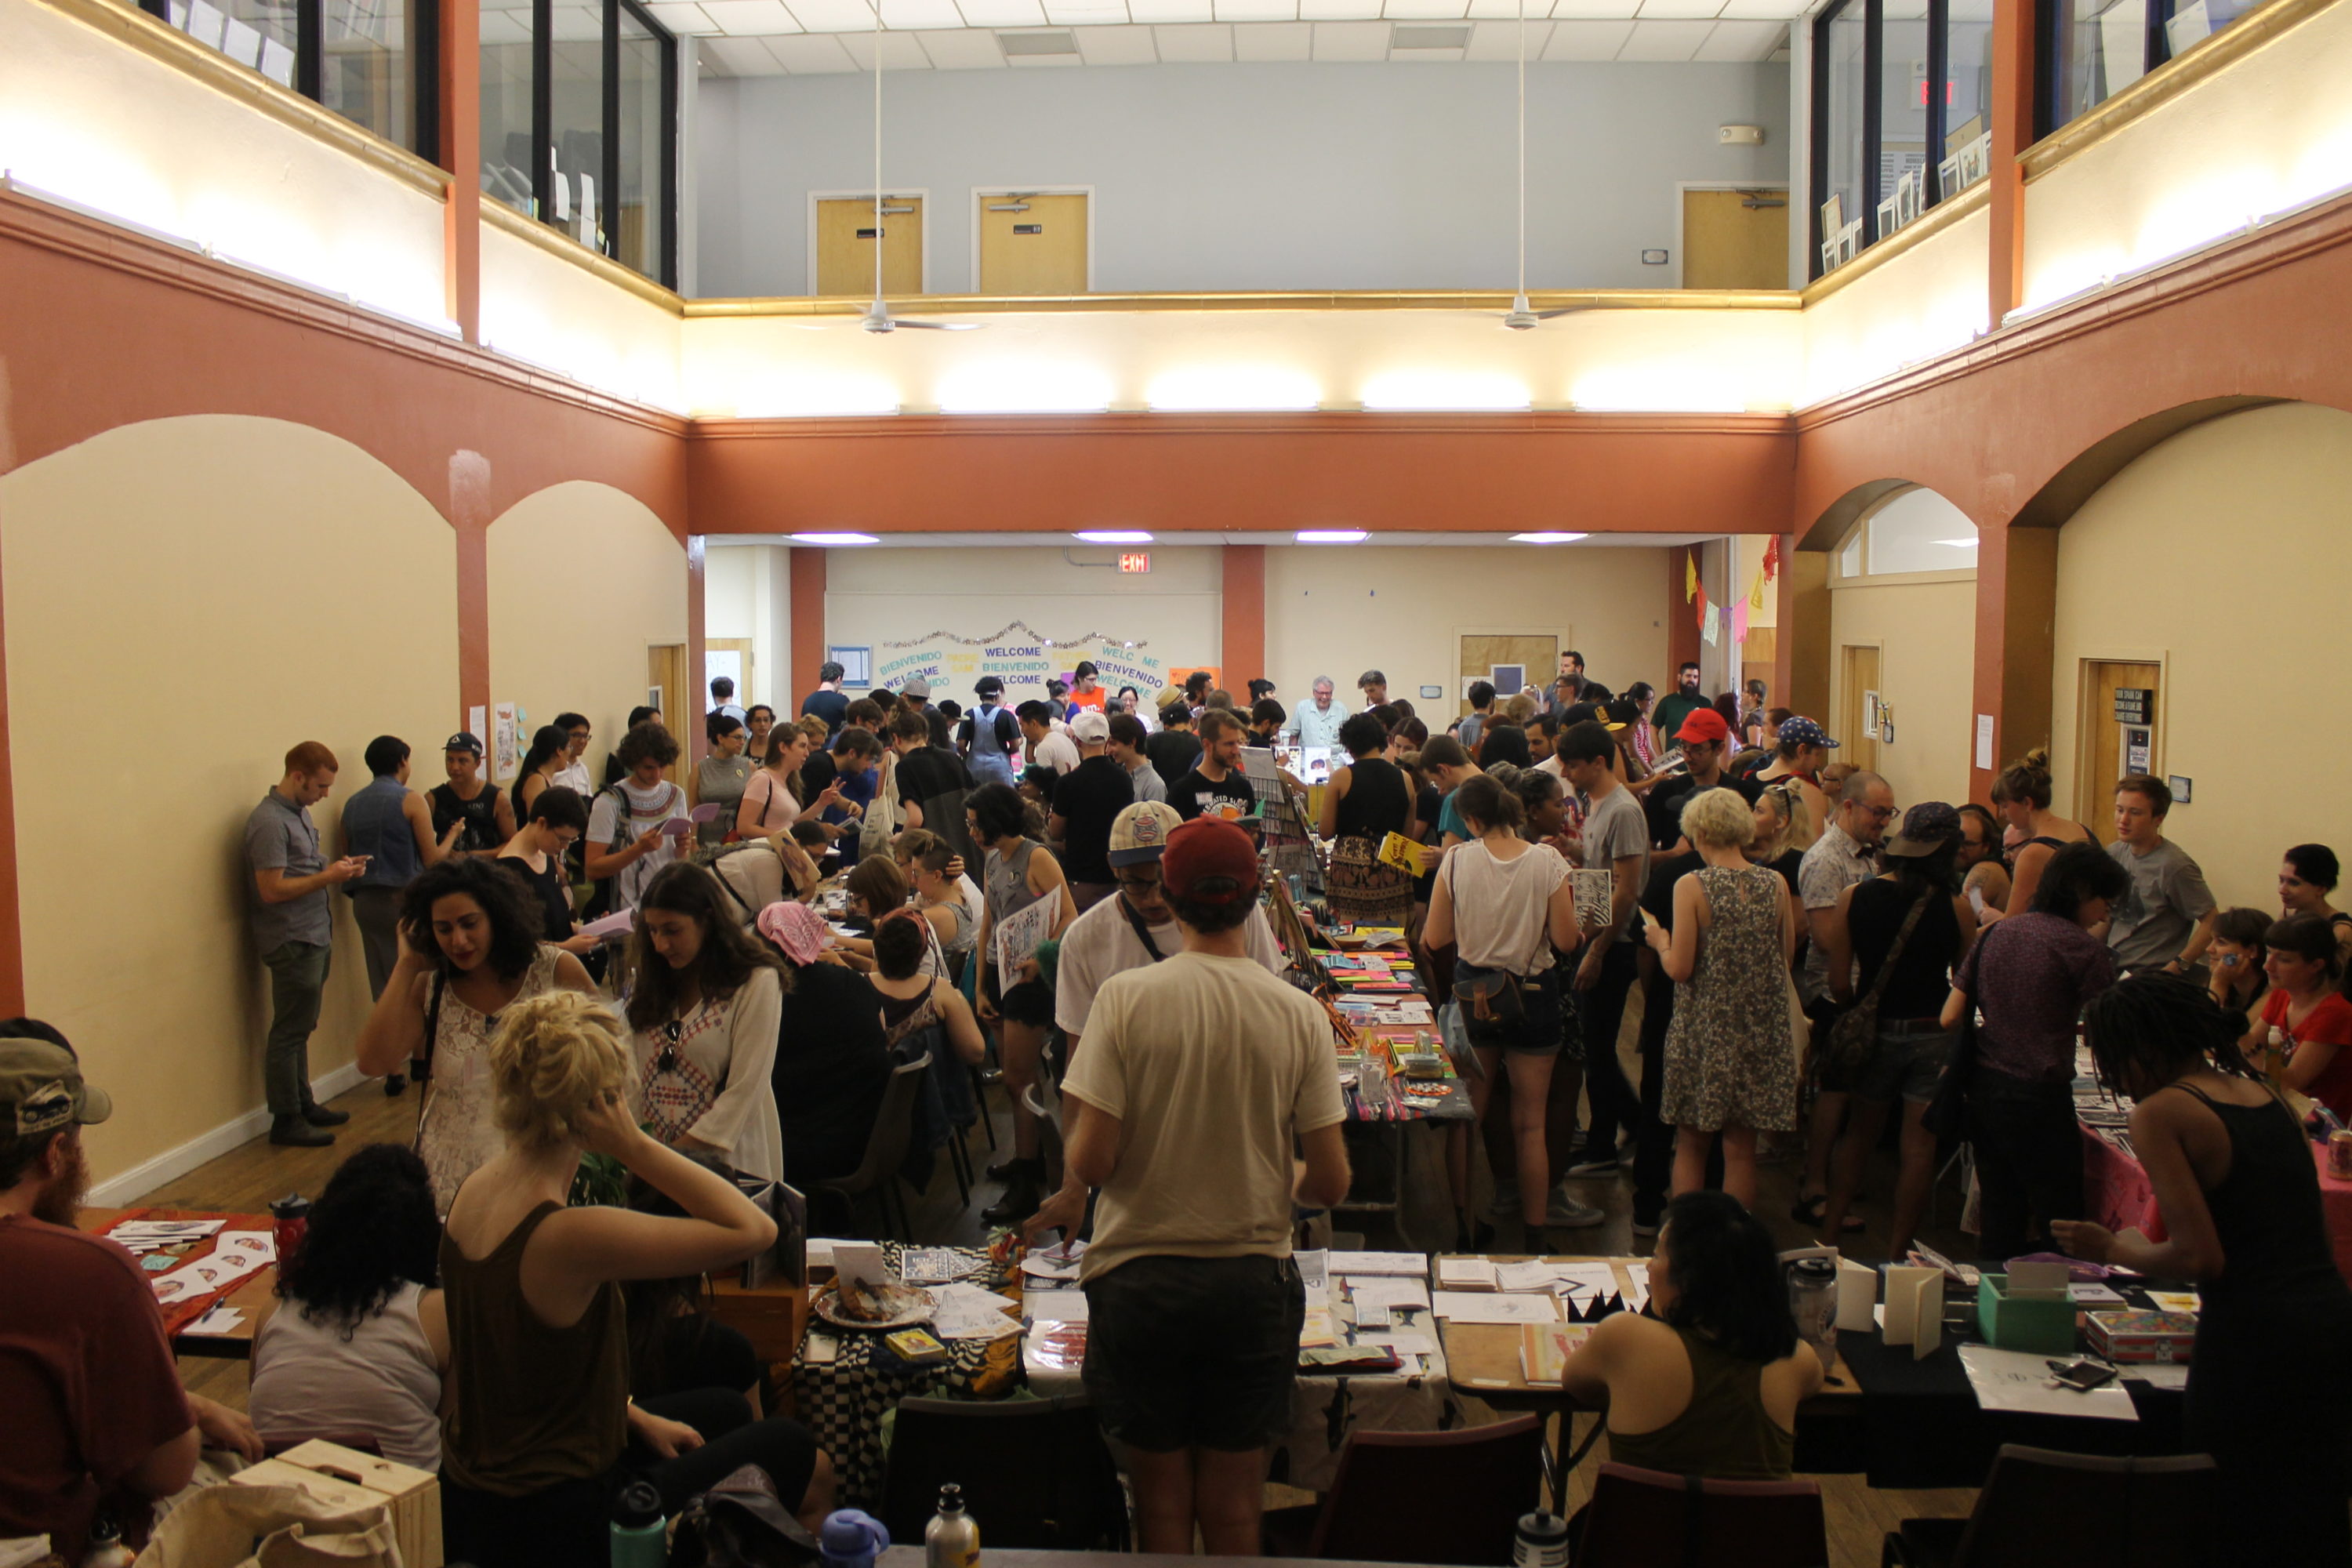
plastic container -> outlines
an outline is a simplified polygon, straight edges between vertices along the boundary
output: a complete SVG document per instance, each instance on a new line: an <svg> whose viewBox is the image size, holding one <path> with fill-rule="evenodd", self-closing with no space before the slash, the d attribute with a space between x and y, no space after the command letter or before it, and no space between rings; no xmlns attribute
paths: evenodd
<svg viewBox="0 0 2352 1568"><path fill-rule="evenodd" d="M1825 1373L1834 1370L1837 1354L1837 1327L1838 1283L1835 1264L1828 1258L1801 1258L1788 1268L1789 1300L1800 1338L1815 1350Z"/></svg>
<svg viewBox="0 0 2352 1568"><path fill-rule="evenodd" d="M828 1515L819 1531L822 1560L826 1568L871 1568L879 1553L890 1545L889 1532L880 1521L858 1510L838 1510Z"/></svg>
<svg viewBox="0 0 2352 1568"><path fill-rule="evenodd" d="M2006 1274L1980 1274L1978 1304L1979 1329L1986 1342L1997 1348L2057 1356L2073 1354L2075 1349L2075 1307L2070 1300L2051 1300L2012 1298L2006 1291Z"/></svg>
<svg viewBox="0 0 2352 1568"><path fill-rule="evenodd" d="M93 1520L85 1553L80 1562L79 1568L131 1568L137 1555L122 1542L120 1523L111 1514L101 1511Z"/></svg>
<svg viewBox="0 0 2352 1568"><path fill-rule="evenodd" d="M1569 1531L1567 1520L1540 1510L1519 1518L1514 1533L1513 1568L1566 1568L1569 1558Z"/></svg>

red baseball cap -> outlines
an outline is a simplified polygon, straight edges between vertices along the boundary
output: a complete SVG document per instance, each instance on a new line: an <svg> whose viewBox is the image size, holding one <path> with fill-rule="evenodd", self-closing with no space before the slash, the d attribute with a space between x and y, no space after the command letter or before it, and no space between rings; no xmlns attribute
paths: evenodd
<svg viewBox="0 0 2352 1568"><path fill-rule="evenodd" d="M1184 824L1170 834L1160 863L1163 885L1171 897L1197 899L1203 902L1225 902L1256 896L1259 867L1257 850L1248 833L1232 823L1205 816ZM1204 896L1192 890L1202 881L1228 878L1237 884L1236 891L1221 896Z"/></svg>
<svg viewBox="0 0 2352 1568"><path fill-rule="evenodd" d="M1684 720L1673 738L1677 741L1697 742L1723 742L1729 739L1728 725L1721 714L1712 708L1702 707L1692 710Z"/></svg>

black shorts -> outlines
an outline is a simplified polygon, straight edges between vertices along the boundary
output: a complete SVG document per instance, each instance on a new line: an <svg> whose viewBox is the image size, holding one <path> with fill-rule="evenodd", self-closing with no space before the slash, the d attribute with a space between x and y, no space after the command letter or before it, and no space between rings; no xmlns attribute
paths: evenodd
<svg viewBox="0 0 2352 1568"><path fill-rule="evenodd" d="M1006 1021L1041 1028L1051 1028L1055 1020L1055 989L1041 978L1017 981L1009 992L1001 989L996 970L992 966L982 971L983 994Z"/></svg>
<svg viewBox="0 0 2352 1568"><path fill-rule="evenodd" d="M1240 1453L1270 1447L1288 1430L1305 1303L1300 1276L1291 1259L1268 1257L1202 1258L1160 1255L1130 1259L1085 1285L1091 1321L1082 1379L1106 1431L1132 1447L1156 1454L1197 1448Z"/></svg>

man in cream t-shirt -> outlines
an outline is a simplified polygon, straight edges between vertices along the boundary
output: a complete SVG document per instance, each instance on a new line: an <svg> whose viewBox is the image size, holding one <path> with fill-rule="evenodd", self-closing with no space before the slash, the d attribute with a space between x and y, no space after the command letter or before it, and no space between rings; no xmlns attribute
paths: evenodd
<svg viewBox="0 0 2352 1568"><path fill-rule="evenodd" d="M1312 999L1272 975L1250 953L1246 930L1256 905L1259 864L1250 836L1231 823L1203 817L1173 830L1159 864L1183 945L1163 962L1112 975L1097 994L1063 1091L1085 1107L1066 1143L1077 1180L1099 1188L1094 1239L1081 1268L1092 1321L1083 1379L1106 1428L1128 1447L1142 1552L1190 1552L1196 1527L1211 1554L1255 1554L1268 1446L1287 1425L1305 1299L1290 1253L1294 1203L1321 1208L1344 1198L1349 1183L1335 1054L1327 1016Z"/></svg>

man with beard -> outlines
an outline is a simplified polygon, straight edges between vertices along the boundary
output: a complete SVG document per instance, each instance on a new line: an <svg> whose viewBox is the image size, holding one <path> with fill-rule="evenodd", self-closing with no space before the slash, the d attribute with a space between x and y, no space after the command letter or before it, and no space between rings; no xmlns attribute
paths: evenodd
<svg viewBox="0 0 2352 1568"><path fill-rule="evenodd" d="M1676 687L1672 694L1658 700L1650 718L1659 737L1668 744L1675 738L1683 722L1691 711L1711 706L1700 691L1701 671L1696 661L1685 661L1678 667Z"/></svg>
<svg viewBox="0 0 2352 1568"><path fill-rule="evenodd" d="M53 1552L68 1563L82 1561L93 1519L101 1508L123 1523L126 1541L142 1539L151 1502L187 1486L203 1447L231 1447L258 1462L263 1446L243 1415L184 1391L148 1277L120 1245L74 1228L90 1176L79 1130L110 1115L110 1098L83 1081L76 1057L59 1032L33 1019L0 1022L0 1278L9 1282L0 1296L0 1539L48 1534Z"/></svg>

